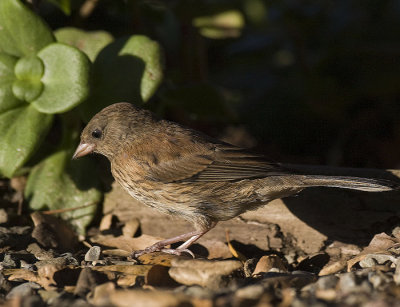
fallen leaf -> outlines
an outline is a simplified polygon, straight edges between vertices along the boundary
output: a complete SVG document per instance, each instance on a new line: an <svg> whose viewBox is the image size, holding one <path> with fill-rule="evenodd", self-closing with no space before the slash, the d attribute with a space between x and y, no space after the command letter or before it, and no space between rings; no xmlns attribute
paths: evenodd
<svg viewBox="0 0 400 307"><path fill-rule="evenodd" d="M94 271L104 272L108 271L121 273L127 275L132 275L145 276L147 273L152 267L151 265L108 265L106 266L97 266L90 268Z"/></svg>
<svg viewBox="0 0 400 307"><path fill-rule="evenodd" d="M54 216L40 213L41 212L35 212L30 215L35 226L31 236L36 239L41 245L47 247L58 248L69 251L74 250L78 242L78 238L76 234L72 228L64 221Z"/></svg>
<svg viewBox="0 0 400 307"><path fill-rule="evenodd" d="M145 277L145 284L148 285L155 287L175 287L179 285L176 281L172 279L168 273L169 268L165 266L159 265L154 265L147 273Z"/></svg>
<svg viewBox="0 0 400 307"><path fill-rule="evenodd" d="M236 260L230 260L218 261L198 259L178 259L176 258L171 261L172 266L169 271L169 275L178 282L187 285L199 285L205 287L214 288L212 287L218 288L225 285L227 281L224 277L232 274L236 271L240 270L243 266L241 262Z"/></svg>
<svg viewBox="0 0 400 307"><path fill-rule="evenodd" d="M112 282L107 282L102 284L95 287L93 291L93 297L89 298L88 299L89 303L96 306L107 306L109 303L109 296L113 293L115 292L115 284Z"/></svg>
<svg viewBox="0 0 400 307"><path fill-rule="evenodd" d="M39 276L37 272L35 272L25 269L11 269L7 270L4 270L2 274L10 276L8 278L9 281L17 281L24 280L37 283L46 289L51 289L55 288L55 283L53 279L47 279L49 278L43 276Z"/></svg>
<svg viewBox="0 0 400 307"><path fill-rule="evenodd" d="M110 214L105 214L102 218L100 223L99 228L100 231L104 231L110 229L112 224L113 214L108 213Z"/></svg>
<svg viewBox="0 0 400 307"><path fill-rule="evenodd" d="M137 219L132 219L128 221L127 221L123 227L122 230L123 236L130 237L134 237L135 234L139 228L140 224L139 220Z"/></svg>
<svg viewBox="0 0 400 307"><path fill-rule="evenodd" d="M397 245L400 241L399 239L390 236L384 233L381 233L374 236L367 247L365 247L361 253L347 262L347 271L350 272L353 266L366 258L370 254L392 255L388 250Z"/></svg>
<svg viewBox="0 0 400 307"><path fill-rule="evenodd" d="M78 279L75 290L74 291L74 295L79 295L77 296L85 297L87 293L94 290L96 286L97 286L108 281L108 276L102 272L96 271L89 268L84 268L81 272Z"/></svg>
<svg viewBox="0 0 400 307"><path fill-rule="evenodd" d="M338 272L346 268L346 264L347 262L343 259L340 260L335 262L325 266L325 267L322 268L318 275L321 276L323 276L333 274Z"/></svg>
<svg viewBox="0 0 400 307"><path fill-rule="evenodd" d="M252 274L254 276L261 273L265 273L269 272L273 268L277 269L282 272L287 272L288 270L286 266L283 262L281 258L276 255L267 255L269 256L265 256L261 257L256 266Z"/></svg>
<svg viewBox="0 0 400 307"><path fill-rule="evenodd" d="M229 249L233 256L238 259L243 263L248 259L242 254L235 249L232 245L230 241L229 235L229 231L227 229L226 231L226 239L228 246Z"/></svg>
<svg viewBox="0 0 400 307"><path fill-rule="evenodd" d="M124 236L120 236L116 237L111 235L97 235L90 238L91 242L102 245L116 248L130 252L130 253L136 250L140 250L144 249L149 246L150 246L159 241L163 238L154 237L149 235L144 234L136 238L132 238Z"/></svg>
<svg viewBox="0 0 400 307"><path fill-rule="evenodd" d="M159 252L154 252L156 253L151 253L142 255L138 257L138 260L143 264L160 265L170 267L173 259L192 259L192 257L186 256L180 256Z"/></svg>

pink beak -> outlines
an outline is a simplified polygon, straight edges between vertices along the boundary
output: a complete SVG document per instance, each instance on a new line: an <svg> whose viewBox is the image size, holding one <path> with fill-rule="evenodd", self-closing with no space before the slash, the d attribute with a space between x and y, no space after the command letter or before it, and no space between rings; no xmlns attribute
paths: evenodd
<svg viewBox="0 0 400 307"><path fill-rule="evenodd" d="M91 144L89 144L81 143L77 148L72 158L72 159L76 159L78 158L86 155L93 152L95 148L95 145Z"/></svg>

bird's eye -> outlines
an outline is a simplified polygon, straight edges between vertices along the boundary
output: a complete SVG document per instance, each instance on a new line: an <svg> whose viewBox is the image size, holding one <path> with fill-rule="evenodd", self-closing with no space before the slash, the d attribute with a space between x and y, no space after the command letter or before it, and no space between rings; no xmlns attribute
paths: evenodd
<svg viewBox="0 0 400 307"><path fill-rule="evenodd" d="M92 135L93 137L99 139L97 138L101 138L102 134L102 131L98 129L95 129L92 133Z"/></svg>

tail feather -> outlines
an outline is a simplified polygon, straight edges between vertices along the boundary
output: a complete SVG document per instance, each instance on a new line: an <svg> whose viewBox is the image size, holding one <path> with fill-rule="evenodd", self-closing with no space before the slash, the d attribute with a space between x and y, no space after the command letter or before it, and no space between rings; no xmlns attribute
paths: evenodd
<svg viewBox="0 0 400 307"><path fill-rule="evenodd" d="M395 190L400 188L400 184L389 180L381 179L362 178L356 177L334 176L311 175L303 176L300 175L301 177L302 184L309 187L314 186L318 186L333 187L349 189L365 191L372 192L379 192Z"/></svg>

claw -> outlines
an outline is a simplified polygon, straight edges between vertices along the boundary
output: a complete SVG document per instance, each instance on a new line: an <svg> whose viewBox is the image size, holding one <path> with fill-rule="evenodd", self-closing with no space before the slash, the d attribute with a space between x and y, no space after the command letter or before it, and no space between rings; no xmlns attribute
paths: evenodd
<svg viewBox="0 0 400 307"><path fill-rule="evenodd" d="M179 256L183 254L184 253L186 253L190 255L194 258L195 258L195 256L193 252L188 249L175 249L159 248L155 248L152 246L143 250L134 251L131 255L131 258L136 259L141 256L145 254L147 254L155 252L163 252L165 253Z"/></svg>
<svg viewBox="0 0 400 307"><path fill-rule="evenodd" d="M162 252L175 255L180 256L183 254L181 253L186 253L190 254L194 259L195 257L195 256L193 252L188 249L162 249L161 252Z"/></svg>

